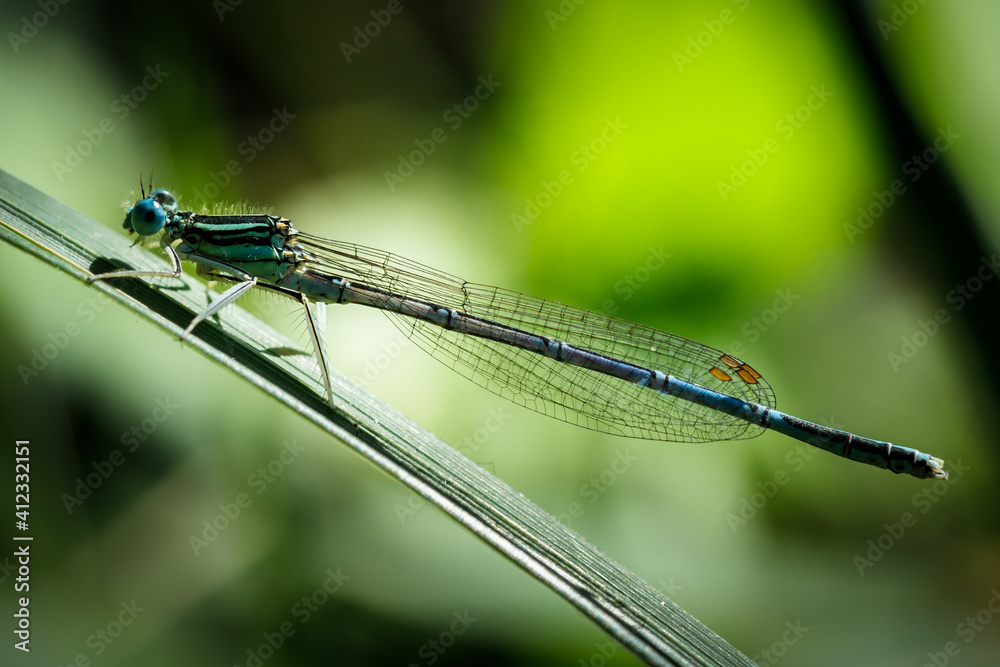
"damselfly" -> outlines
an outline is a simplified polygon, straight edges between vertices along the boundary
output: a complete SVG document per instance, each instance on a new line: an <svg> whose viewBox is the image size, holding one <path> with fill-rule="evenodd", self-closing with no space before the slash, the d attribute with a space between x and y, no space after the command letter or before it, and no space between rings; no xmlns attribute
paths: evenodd
<svg viewBox="0 0 1000 667"><path fill-rule="evenodd" d="M500 396L543 414L594 430L629 437L680 442L704 442L755 437L769 428L845 458L921 478L946 478L942 460L916 450L822 426L779 412L770 386L756 370L738 358L693 341L624 320L495 287L472 283L404 258L372 248L301 234L287 219L269 214L209 215L179 210L175 196L160 188L127 209L123 228L144 237L162 233L159 243L172 264L171 271L120 271L91 276L89 280L149 276L180 278L182 259L196 263L199 274L236 283L193 319L182 335L257 285L298 300L304 307L309 330L331 405L333 396L324 346L310 310L310 301L362 305L380 309L419 347L458 372Z"/></svg>

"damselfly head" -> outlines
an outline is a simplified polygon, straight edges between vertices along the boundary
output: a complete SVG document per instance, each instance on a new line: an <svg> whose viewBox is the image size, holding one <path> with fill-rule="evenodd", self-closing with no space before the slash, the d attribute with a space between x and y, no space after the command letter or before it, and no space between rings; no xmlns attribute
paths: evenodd
<svg viewBox="0 0 1000 667"><path fill-rule="evenodd" d="M130 233L134 232L141 236L151 236L162 230L168 217L175 215L177 211L176 198L168 191L160 189L154 191L127 209L123 226Z"/></svg>
<svg viewBox="0 0 1000 667"><path fill-rule="evenodd" d="M151 236L162 230L166 221L166 214L161 204L150 197L141 200L127 210L123 227L130 232L134 232L142 236Z"/></svg>

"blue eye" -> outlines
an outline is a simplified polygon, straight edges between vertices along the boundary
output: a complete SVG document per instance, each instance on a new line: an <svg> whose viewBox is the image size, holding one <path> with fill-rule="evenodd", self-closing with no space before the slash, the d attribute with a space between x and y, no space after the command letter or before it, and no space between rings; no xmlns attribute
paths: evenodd
<svg viewBox="0 0 1000 667"><path fill-rule="evenodd" d="M150 197L138 202L133 206L129 215L130 228L141 236L151 236L163 229L166 221L166 214L162 205Z"/></svg>

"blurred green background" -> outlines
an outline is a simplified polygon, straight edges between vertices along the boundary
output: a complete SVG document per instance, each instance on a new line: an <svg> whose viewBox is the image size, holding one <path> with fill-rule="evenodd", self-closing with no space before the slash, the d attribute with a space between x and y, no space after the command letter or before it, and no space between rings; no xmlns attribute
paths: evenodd
<svg viewBox="0 0 1000 667"><path fill-rule="evenodd" d="M177 3L6 2L0 12L0 167L115 229L141 171L194 207L244 199L290 218L305 231L388 250L461 276L607 312L704 342L743 357L772 382L781 410L945 457L953 479L933 485L802 449L782 435L702 446L633 441L591 433L508 404L427 358L376 311L331 308L331 363L499 476L665 593L761 665L995 665L1000 646L997 493L998 281L993 279L1000 217L996 2L509 2ZM396 482L253 388L80 284L6 245L0 247L0 392L5 441L32 440L32 654L2 646L2 664L63 665L82 657L100 665L510 664L627 665L637 661L566 603ZM281 301L254 295L240 303L309 347L299 316ZM190 542L242 492L253 500L212 542L195 549ZM10 560L0 571L5 615L13 612ZM23 371L48 344L59 348L35 375ZM11 449L0 459L5 481L13 478ZM269 651L283 623L295 631Z"/></svg>

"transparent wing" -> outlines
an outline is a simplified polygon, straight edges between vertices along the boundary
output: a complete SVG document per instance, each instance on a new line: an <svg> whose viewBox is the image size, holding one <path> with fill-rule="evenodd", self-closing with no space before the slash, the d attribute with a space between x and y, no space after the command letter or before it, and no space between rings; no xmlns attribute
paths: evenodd
<svg viewBox="0 0 1000 667"><path fill-rule="evenodd" d="M749 366L737 358L688 339L620 319L499 288L472 283L384 251L300 234L297 242L310 253L312 270L453 309L467 314L554 339L619 360L664 373L749 402L775 408L775 399L769 384ZM529 409L594 430L631 437L682 442L703 442L754 437L764 430L737 418L600 373L571 365L495 341L466 335L386 310L387 315L404 334L427 353L488 390Z"/></svg>

